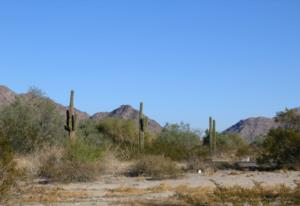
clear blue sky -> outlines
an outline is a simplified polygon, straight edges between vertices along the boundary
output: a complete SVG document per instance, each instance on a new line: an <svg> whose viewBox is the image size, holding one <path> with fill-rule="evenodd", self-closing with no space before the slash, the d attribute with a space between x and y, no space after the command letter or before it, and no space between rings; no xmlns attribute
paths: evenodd
<svg viewBox="0 0 300 206"><path fill-rule="evenodd" d="M0 6L0 82L18 92L24 92L31 86L40 87L50 98L67 105L70 88L76 90L76 103L79 108L91 114L98 111L109 111L123 104L130 104L137 108L140 100L144 100L146 113L161 123L183 121L191 124L193 128L206 128L209 115L216 118L220 131L241 119L253 116L273 116L276 112L288 107L300 106L300 1L296 0L202 0L135 0L109 0L105 1L97 0L42 0L1 0Z"/></svg>

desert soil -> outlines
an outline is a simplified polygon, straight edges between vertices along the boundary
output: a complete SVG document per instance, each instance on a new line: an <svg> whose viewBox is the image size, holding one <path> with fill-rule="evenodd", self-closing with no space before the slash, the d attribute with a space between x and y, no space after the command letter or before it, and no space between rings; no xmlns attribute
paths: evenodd
<svg viewBox="0 0 300 206"><path fill-rule="evenodd" d="M194 187L204 187L213 188L218 184L229 187L236 185L244 187L252 187L256 182L266 186L285 185L289 187L293 187L300 182L300 172L293 171L263 172L251 172L229 171L219 171L211 175L205 174L195 174L191 173L187 174L182 178L174 180L148 180L144 178L119 177L109 176L104 176L95 182L85 183L57 184L59 183L43 185L36 183L31 183L26 186L24 185L19 195L16 195L14 200L9 204L14 205L20 205L37 206L42 205L65 206L81 205L85 206L92 205L110 206L123 205L143 205L137 202L157 202L169 199L174 198L175 191L172 188L183 186Z"/></svg>

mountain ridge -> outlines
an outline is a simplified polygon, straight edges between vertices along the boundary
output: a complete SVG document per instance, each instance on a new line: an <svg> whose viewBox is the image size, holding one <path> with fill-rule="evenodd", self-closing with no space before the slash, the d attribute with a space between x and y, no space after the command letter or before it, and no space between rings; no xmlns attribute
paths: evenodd
<svg viewBox="0 0 300 206"><path fill-rule="evenodd" d="M252 117L245 119L241 120L224 131L222 132L225 134L237 134L241 136L246 142L251 143L258 137L263 137L267 135L270 130L270 129L277 128L280 126L275 120L275 117L271 118L265 117ZM294 110L296 114L300 115L300 107L296 107L296 108L291 109Z"/></svg>
<svg viewBox="0 0 300 206"><path fill-rule="evenodd" d="M139 117L139 111L133 108L132 106L128 105L121 105L120 107L110 112L100 112L96 113L89 118L96 120L100 120L108 117L115 118L119 118L128 120L129 119L134 120L138 125ZM149 130L155 133L159 133L162 129L161 125L154 120L146 116L148 119L148 126Z"/></svg>
<svg viewBox="0 0 300 206"><path fill-rule="evenodd" d="M223 132L225 134L237 134L241 136L246 142L250 143L254 142L257 137L261 137L266 135L269 131L270 129L278 127L278 125L275 121L274 118L262 117L249 117L251 118L244 119L239 121L235 124L230 127Z"/></svg>
<svg viewBox="0 0 300 206"><path fill-rule="evenodd" d="M100 120L107 117L126 119L130 119L135 121L137 125L138 123L139 111L133 108L132 106L128 105L121 105L121 106L117 108L110 112L98 112L92 115L89 115L89 114L78 109L75 109L77 113L79 120L88 120L86 119ZM30 98L30 92L22 94L18 94L9 88L3 85L0 85L0 107L3 107L8 105L14 101L17 97L26 98ZM159 133L162 129L161 125L158 122L148 117L148 127L151 132L155 133ZM46 98L55 104L57 110L61 115L65 115L67 107L69 107L56 102L50 98L48 97L43 97Z"/></svg>

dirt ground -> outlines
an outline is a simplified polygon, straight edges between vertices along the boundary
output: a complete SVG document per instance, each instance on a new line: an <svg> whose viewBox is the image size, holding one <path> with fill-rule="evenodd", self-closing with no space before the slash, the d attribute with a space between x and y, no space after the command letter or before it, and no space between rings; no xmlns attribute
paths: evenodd
<svg viewBox="0 0 300 206"><path fill-rule="evenodd" d="M150 180L140 177L136 178L124 177L102 176L97 182L83 183L60 184L56 183L43 185L36 182L26 184L21 188L19 194L8 204L13 205L20 205L37 206L42 205L65 206L81 205L85 206L92 205L110 206L123 205L144 205L143 202L153 202L152 206L156 202L162 202L166 200L174 199L175 188L184 187L198 187L213 188L218 184L228 187L236 185L244 187L252 187L256 183L260 183L264 186L268 186L285 185L289 187L293 187L300 182L300 172L293 171L263 172L251 172L229 171L219 171L213 174L201 174L191 173L187 174L182 178L174 180Z"/></svg>

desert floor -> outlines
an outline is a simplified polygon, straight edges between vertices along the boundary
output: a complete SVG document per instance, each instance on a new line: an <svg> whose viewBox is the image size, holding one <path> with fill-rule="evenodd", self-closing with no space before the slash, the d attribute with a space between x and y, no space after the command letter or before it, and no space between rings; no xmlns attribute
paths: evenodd
<svg viewBox="0 0 300 206"><path fill-rule="evenodd" d="M195 187L212 188L219 184L223 186L231 186L238 185L244 187L251 187L258 183L266 186L285 185L289 187L293 187L300 182L300 172L293 171L263 172L220 171L213 174L202 174L190 173L181 178L174 180L148 180L145 178L138 178L124 177L104 176L95 182L85 183L57 184L57 183L43 185L39 184L37 180L23 186L19 194L9 203L12 205L28 205L32 206L45 205L63 206L80 205L86 206L87 205L113 205L150 205L146 202L153 204L165 201L176 200L174 196L176 192L175 188L186 187Z"/></svg>

